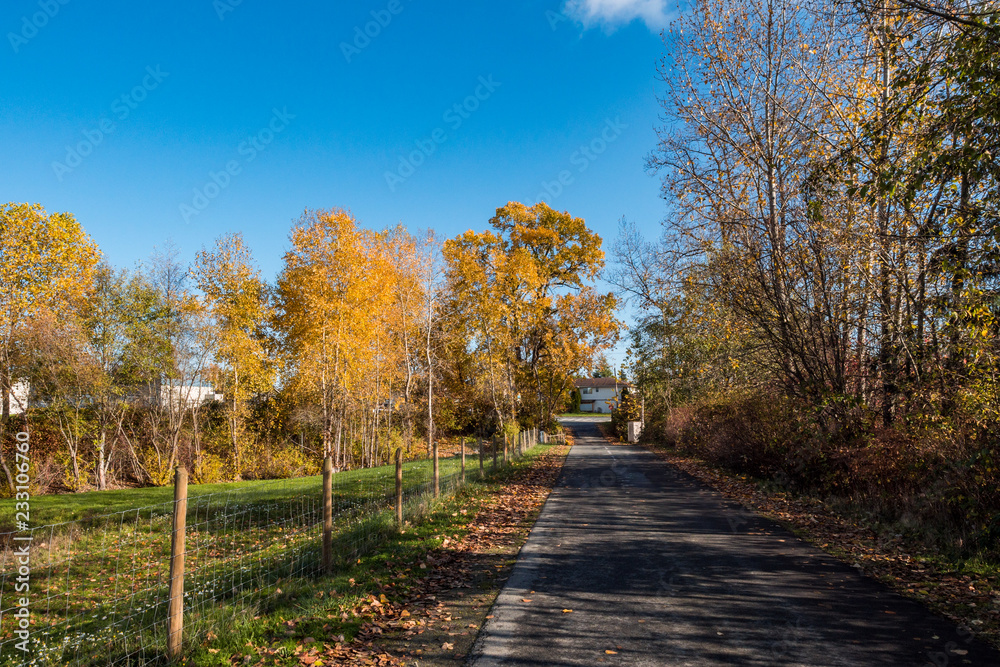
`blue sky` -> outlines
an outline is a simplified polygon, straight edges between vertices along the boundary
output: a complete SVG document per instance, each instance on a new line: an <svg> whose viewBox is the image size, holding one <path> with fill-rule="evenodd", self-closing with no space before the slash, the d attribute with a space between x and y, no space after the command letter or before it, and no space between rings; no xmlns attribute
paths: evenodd
<svg viewBox="0 0 1000 667"><path fill-rule="evenodd" d="M664 210L657 179L644 171L644 157L656 145L656 64L663 51L664 0L570 0L475 3L452 1L390 0L338 3L292 0L281 4L251 0L182 0L161 4L104 0L7 0L0 11L0 179L3 201L40 202L50 211L72 211L115 265L128 266L149 256L154 247L173 242L186 262L222 233L242 230L266 276L272 278L279 269L290 225L307 208L347 207L366 227L377 228L402 223L413 231L430 227L445 237L486 226L495 209L512 199L532 204L540 198L585 220L610 244L622 215L655 233Z"/></svg>

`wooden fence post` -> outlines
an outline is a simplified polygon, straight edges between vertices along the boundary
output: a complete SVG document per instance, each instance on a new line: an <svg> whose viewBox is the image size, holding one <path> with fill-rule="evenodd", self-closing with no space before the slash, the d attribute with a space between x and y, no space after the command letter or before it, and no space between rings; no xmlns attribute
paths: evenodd
<svg viewBox="0 0 1000 667"><path fill-rule="evenodd" d="M479 456L479 460L480 478L482 479L484 476L484 441L482 437L478 437Z"/></svg>
<svg viewBox="0 0 1000 667"><path fill-rule="evenodd" d="M505 432L504 437L503 460L506 465L509 459L509 451L508 438Z"/></svg>
<svg viewBox="0 0 1000 667"><path fill-rule="evenodd" d="M465 485L466 452L465 441L464 435L461 439L461 484Z"/></svg>
<svg viewBox="0 0 1000 667"><path fill-rule="evenodd" d="M332 456L327 455L324 460L323 473L323 535L322 564L323 572L328 575L332 572L332 541L333 525L332 492L333 462Z"/></svg>
<svg viewBox="0 0 1000 667"><path fill-rule="evenodd" d="M169 601L168 612L168 657L173 660L182 656L183 630L184 591L185 538L186 524L188 473L182 465L175 470L173 529L171 547Z"/></svg>
<svg viewBox="0 0 1000 667"><path fill-rule="evenodd" d="M498 445L497 436L493 436L491 440L493 457L493 468L496 469L498 462Z"/></svg>
<svg viewBox="0 0 1000 667"><path fill-rule="evenodd" d="M401 530L403 526L403 477L402 454L402 449L400 446L395 453L396 480L396 501L395 503L397 528Z"/></svg>

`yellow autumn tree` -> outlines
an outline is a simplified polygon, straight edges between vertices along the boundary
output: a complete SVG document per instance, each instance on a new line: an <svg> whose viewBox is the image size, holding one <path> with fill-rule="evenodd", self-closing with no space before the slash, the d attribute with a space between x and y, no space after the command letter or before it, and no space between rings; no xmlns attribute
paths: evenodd
<svg viewBox="0 0 1000 667"><path fill-rule="evenodd" d="M522 414L546 424L567 393L573 375L589 364L595 354L616 341L619 324L614 315L616 300L611 294L600 294L586 283L597 278L605 260L600 237L588 229L584 220L540 203L531 207L513 201L498 209L490 223L494 230L478 233L470 231L444 244L450 302L449 313L459 322L480 362L497 417L501 423Z"/></svg>
<svg viewBox="0 0 1000 667"><path fill-rule="evenodd" d="M20 372L15 363L17 347L30 321L45 311L57 314L68 311L81 303L90 286L94 269L99 260L100 251L71 213L47 213L40 204L9 203L0 207L0 399L2 406L0 429L6 424L10 414L10 400L12 387ZM0 461L12 490L14 483L0 445ZM0 443L4 434L0 430Z"/></svg>
<svg viewBox="0 0 1000 667"><path fill-rule="evenodd" d="M379 455L380 438L384 430L384 406L400 364L392 346L400 337L390 335L391 314L396 307L395 287L398 283L386 235L362 229L346 210L308 211L291 231L291 249L285 254L285 265L277 281L279 317L275 320L287 355L286 382L305 416L319 431L323 452L334 457L338 466L349 465L354 446L360 448L359 455L365 463L375 462Z"/></svg>
<svg viewBox="0 0 1000 667"><path fill-rule="evenodd" d="M265 332L272 314L266 286L240 233L219 237L213 250L204 250L198 254L193 272L206 303L215 321L213 355L222 368L222 388L227 408L230 441L237 480L241 474L242 456L248 435L245 429L249 399L274 386L274 369Z"/></svg>
<svg viewBox="0 0 1000 667"><path fill-rule="evenodd" d="M419 370L418 357L420 350L420 324L425 315L423 311L423 289L420 278L422 250L426 249L400 225L388 231L385 237L390 260L394 269L393 303L391 311L386 312L390 322L389 330L398 371L399 418L407 453L411 451L417 414L414 397Z"/></svg>

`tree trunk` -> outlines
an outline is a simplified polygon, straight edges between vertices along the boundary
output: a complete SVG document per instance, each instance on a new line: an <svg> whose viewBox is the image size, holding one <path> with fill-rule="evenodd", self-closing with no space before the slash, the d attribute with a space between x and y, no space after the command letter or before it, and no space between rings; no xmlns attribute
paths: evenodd
<svg viewBox="0 0 1000 667"><path fill-rule="evenodd" d="M98 440L97 449L98 457L96 474L97 472L98 490L107 490L107 478L106 473L107 469L106 446L107 439L106 434L106 429L102 426Z"/></svg>

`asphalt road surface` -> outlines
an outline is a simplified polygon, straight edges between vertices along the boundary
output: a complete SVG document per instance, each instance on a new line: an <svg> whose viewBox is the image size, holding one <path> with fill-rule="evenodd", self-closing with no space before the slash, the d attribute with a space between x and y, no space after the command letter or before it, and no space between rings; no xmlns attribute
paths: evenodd
<svg viewBox="0 0 1000 667"><path fill-rule="evenodd" d="M932 614L799 539L772 522L760 518L638 447L607 444L591 422L568 423L577 436L560 480L548 500L470 656L470 665L657 665L960 666L1000 666L1000 654L974 638L971 631Z"/></svg>

